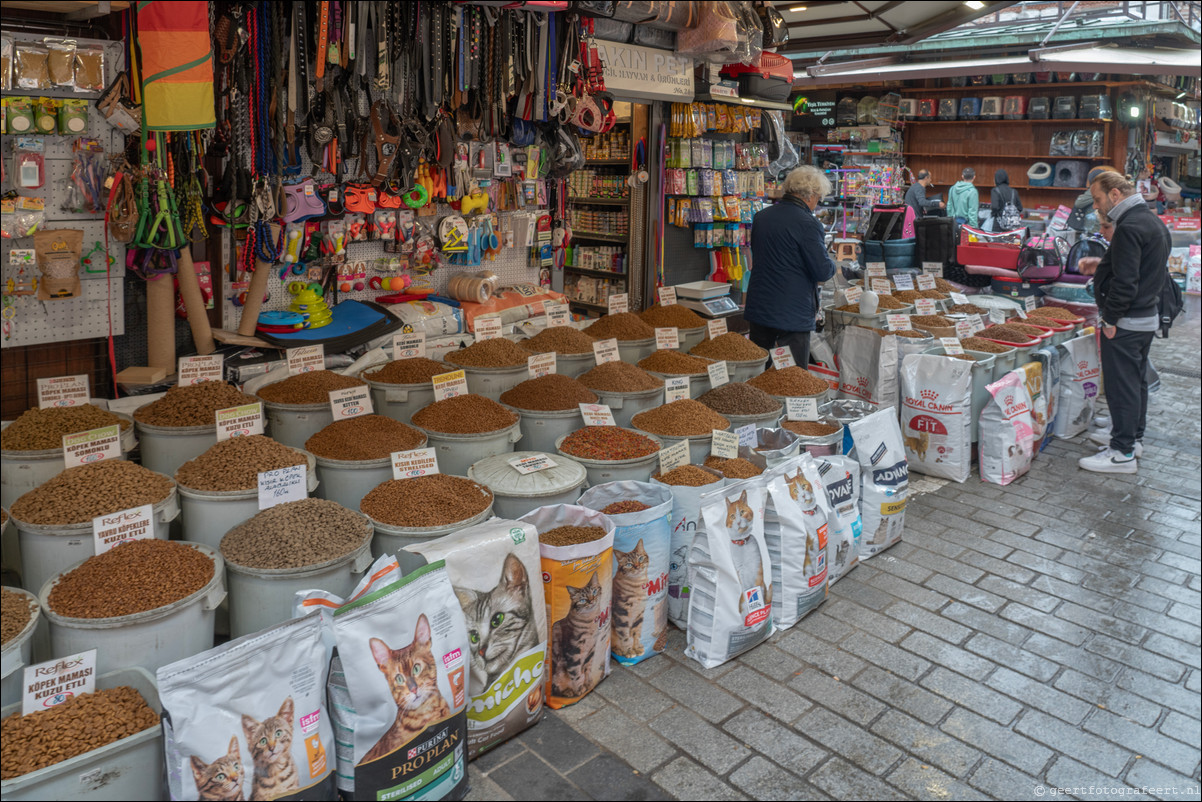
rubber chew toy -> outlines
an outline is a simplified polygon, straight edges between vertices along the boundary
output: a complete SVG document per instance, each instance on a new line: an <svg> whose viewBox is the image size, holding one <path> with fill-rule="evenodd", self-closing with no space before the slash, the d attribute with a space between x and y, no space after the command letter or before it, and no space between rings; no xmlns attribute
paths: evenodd
<svg viewBox="0 0 1202 802"><path fill-rule="evenodd" d="M476 212L485 212L489 209L490 198L488 194L482 190L476 189L471 193L463 197L460 203L460 210L463 215L467 215Z"/></svg>

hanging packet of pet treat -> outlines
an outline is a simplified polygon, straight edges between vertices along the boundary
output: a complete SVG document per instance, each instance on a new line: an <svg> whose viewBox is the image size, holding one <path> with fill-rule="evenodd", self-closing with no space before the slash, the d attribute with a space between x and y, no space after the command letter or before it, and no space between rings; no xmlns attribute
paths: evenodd
<svg viewBox="0 0 1202 802"><path fill-rule="evenodd" d="M897 417L892 409L884 409L848 424L861 468L861 499L862 533L859 559L862 561L881 552L900 541L903 533L905 508L908 495L908 467Z"/></svg>
<svg viewBox="0 0 1202 802"><path fill-rule="evenodd" d="M663 651L666 646L668 630L668 576L670 565L671 522L674 498L668 487L635 481L618 481L595 486L586 491L577 502L582 506L601 511L615 504L642 508L624 512L613 511L605 513L614 524L614 570L611 624L611 654L618 662L627 665L638 663Z"/></svg>
<svg viewBox="0 0 1202 802"><path fill-rule="evenodd" d="M538 532L545 604L549 631L546 667L544 673L547 705L554 709L573 704L593 690L610 671L614 524L605 514L577 505L558 504L539 507L518 520L534 525Z"/></svg>
<svg viewBox="0 0 1202 802"><path fill-rule="evenodd" d="M898 337L890 334L882 336L872 329L856 326L847 326L840 334L840 362L839 397L858 399L879 407L895 406L897 402Z"/></svg>
<svg viewBox="0 0 1202 802"><path fill-rule="evenodd" d="M330 657L330 644L323 639L321 618L314 613L247 636L159 668L156 672L162 715L169 792L171 800L328 800L336 797L334 740L326 705L326 680Z"/></svg>
<svg viewBox="0 0 1202 802"><path fill-rule="evenodd" d="M462 799L468 791L466 706L469 643L463 613L451 586L443 561L418 569L391 584L348 603L333 612L333 625L339 655L355 717L352 749L354 787L346 794L353 799Z"/></svg>
<svg viewBox="0 0 1202 802"><path fill-rule="evenodd" d="M1027 472L1032 461L1034 446L1033 422L1024 373L1013 369L1001 379L987 386L990 397L982 411L979 429L979 461L982 480L1001 485L1009 484Z"/></svg>
<svg viewBox="0 0 1202 802"><path fill-rule="evenodd" d="M436 539L404 547L404 554L413 553L430 562L445 561L450 581L465 617L470 646L467 720L469 760L537 723L543 715L543 690L547 624L541 581L542 574L537 531L532 525L514 520L494 519Z"/></svg>
<svg viewBox="0 0 1202 802"><path fill-rule="evenodd" d="M828 522L830 511L817 467L809 453L774 469L766 474L767 496L764 523L764 535L772 567L772 613L775 626L780 629L788 629L826 600L828 577Z"/></svg>
<svg viewBox="0 0 1202 802"><path fill-rule="evenodd" d="M1058 345L1060 356L1060 384L1059 409L1055 423L1055 436L1061 438L1071 438L1086 431L1095 413L1101 374L1098 346L1094 335L1090 334L1074 338Z"/></svg>
<svg viewBox="0 0 1202 802"><path fill-rule="evenodd" d="M694 537L688 560L689 582L691 588L685 654L708 668L717 667L768 638L774 631L772 612L772 566L764 534L765 480L762 476L732 483L701 496L702 523Z"/></svg>
<svg viewBox="0 0 1202 802"><path fill-rule="evenodd" d="M828 586L832 585L858 564L861 533L860 492L860 467L857 461L849 457L832 455L815 459L831 513L828 519Z"/></svg>
<svg viewBox="0 0 1202 802"><path fill-rule="evenodd" d="M971 403L973 362L934 354L917 354L904 357L901 377L901 425L905 450L910 470L963 483L971 475Z"/></svg>
<svg viewBox="0 0 1202 802"><path fill-rule="evenodd" d="M683 630L687 627L689 596L690 592L687 569L688 554L694 536L700 525L700 499L703 493L714 491L724 486L728 481L722 474L703 466L693 466L714 476L714 482L699 486L665 484L653 476L649 482L654 485L667 488L674 498L670 528L670 562L669 567L667 613L670 622Z"/></svg>

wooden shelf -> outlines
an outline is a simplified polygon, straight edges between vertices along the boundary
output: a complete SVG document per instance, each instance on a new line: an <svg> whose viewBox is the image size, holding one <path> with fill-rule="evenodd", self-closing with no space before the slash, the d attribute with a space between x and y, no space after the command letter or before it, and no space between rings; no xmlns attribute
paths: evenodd
<svg viewBox="0 0 1202 802"><path fill-rule="evenodd" d="M629 198L591 198L569 197L567 202L586 204L607 205L628 206L630 202Z"/></svg>
<svg viewBox="0 0 1202 802"><path fill-rule="evenodd" d="M628 166L630 163L630 157L618 159L585 159L585 166Z"/></svg>
<svg viewBox="0 0 1202 802"><path fill-rule="evenodd" d="M569 266L565 266L563 270L599 278L612 279L626 279L626 274L612 271L608 271L597 269L591 269Z"/></svg>
<svg viewBox="0 0 1202 802"><path fill-rule="evenodd" d="M1106 88L1106 89L1137 86L1152 86L1151 82L1141 81L1116 82L1112 81L1097 81L1095 82L1064 82L994 85L963 86L958 87L916 88L905 87L895 90L904 95L985 93L991 95L996 94L1000 95L1013 91L1036 91L1053 92L1070 88Z"/></svg>
<svg viewBox="0 0 1202 802"><path fill-rule="evenodd" d="M968 119L954 120L929 120L911 119L907 121L906 125L953 125L978 124L985 125L1008 124L1028 124L1058 125L1062 126L1084 124L1109 124L1114 120L1074 118L1072 119L1026 119L972 120Z"/></svg>
<svg viewBox="0 0 1202 802"><path fill-rule="evenodd" d="M980 154L916 151L905 151L903 155L912 156L967 158L1012 159L1061 160L1108 161L1107 157L1061 156L1053 156L1046 154L1002 154L996 153Z"/></svg>
<svg viewBox="0 0 1202 802"><path fill-rule="evenodd" d="M572 229L572 239L581 239L621 243L626 244L629 238L629 234L616 235L618 234L608 234L600 232L591 232Z"/></svg>

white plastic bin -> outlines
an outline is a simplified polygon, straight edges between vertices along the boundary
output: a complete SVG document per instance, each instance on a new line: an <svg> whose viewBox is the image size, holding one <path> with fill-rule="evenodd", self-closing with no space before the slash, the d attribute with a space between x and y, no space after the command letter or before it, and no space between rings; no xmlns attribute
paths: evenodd
<svg viewBox="0 0 1202 802"><path fill-rule="evenodd" d="M22 596L33 605L29 621L23 629L6 643L0 653L0 706L6 707L21 703L24 668L32 663L33 636L41 618L41 608L36 596L24 589L5 586L5 590Z"/></svg>
<svg viewBox="0 0 1202 802"><path fill-rule="evenodd" d="M524 451L486 458L474 464L468 471L468 478L490 488L494 495L494 514L500 518L515 519L540 506L556 504L575 504L587 483L587 470L581 463L552 451ZM526 474L520 472L510 464L510 460L536 456L550 457L556 466L544 470Z"/></svg>
<svg viewBox="0 0 1202 802"><path fill-rule="evenodd" d="M373 559L386 554L396 554L407 546L430 541L482 522L492 517L494 504L490 503L486 508L479 513L467 519L442 526L422 527L402 527L386 524L370 518L375 530L375 534L372 540L371 551Z"/></svg>
<svg viewBox="0 0 1202 802"><path fill-rule="evenodd" d="M473 463L485 457L512 452L516 443L522 439L520 420L507 427L490 432L467 434L454 434L437 432L414 425L427 436L427 447L435 448L440 473L464 476Z"/></svg>
<svg viewBox="0 0 1202 802"><path fill-rule="evenodd" d="M135 420L135 427L140 446L141 464L148 469L172 477L182 464L195 458L217 443L215 418L213 423L199 426L172 427L146 424Z"/></svg>
<svg viewBox="0 0 1202 802"><path fill-rule="evenodd" d="M633 416L643 411L663 405L664 401L664 387L647 390L628 392L609 392L590 388L599 398L598 404L609 406L618 426L626 428L630 427Z"/></svg>
<svg viewBox="0 0 1202 802"><path fill-rule="evenodd" d="M654 338L636 340L617 340L620 360L636 366L638 361L652 354L656 349L656 342Z"/></svg>
<svg viewBox="0 0 1202 802"><path fill-rule="evenodd" d="M52 449L31 451L0 450L0 506L7 508L18 498L49 480L65 469L65 462L62 447ZM137 446L132 418L122 413L110 413L130 424L121 431L122 458Z"/></svg>
<svg viewBox="0 0 1202 802"><path fill-rule="evenodd" d="M458 366L453 366L451 370L464 369L469 392L486 397L494 401L499 401L501 395L529 378L529 372L527 364L517 366L493 368Z"/></svg>
<svg viewBox="0 0 1202 802"><path fill-rule="evenodd" d="M515 407L515 411L521 416L520 427L522 434L521 442L524 450L534 452L553 452L557 441L562 437L583 427L584 423L579 407L568 410L544 411L523 409Z"/></svg>
<svg viewBox="0 0 1202 802"><path fill-rule="evenodd" d="M645 371L651 375L666 382L670 379L686 376L690 379L689 388L689 398L695 400L710 390L712 386L708 373L696 374L671 374L652 371Z"/></svg>
<svg viewBox="0 0 1202 802"><path fill-rule="evenodd" d="M418 384L391 384L372 380L363 375L379 369L379 364L366 369L359 375L369 386L374 412L406 424L410 424L412 415L420 409L436 401L431 381ZM446 370L450 372L458 369L448 364Z"/></svg>

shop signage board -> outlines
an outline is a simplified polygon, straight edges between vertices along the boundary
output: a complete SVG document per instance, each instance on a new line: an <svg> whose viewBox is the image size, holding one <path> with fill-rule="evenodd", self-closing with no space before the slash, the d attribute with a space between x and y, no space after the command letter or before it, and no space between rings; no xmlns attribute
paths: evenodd
<svg viewBox="0 0 1202 802"><path fill-rule="evenodd" d="M961 339L971 337L975 332L974 327L971 320L962 320L957 322L955 326L957 337Z"/></svg>
<svg viewBox="0 0 1202 802"><path fill-rule="evenodd" d="M870 278L883 278L887 277L887 270L884 262L868 262L866 265L866 276Z"/></svg>
<svg viewBox="0 0 1202 802"><path fill-rule="evenodd" d="M920 290L927 291L936 289L935 275L924 273L916 277L917 285Z"/></svg>
<svg viewBox="0 0 1202 802"><path fill-rule="evenodd" d="M22 715L27 715L59 705L78 695L95 692L97 649L91 650L26 667L23 674Z"/></svg>
<svg viewBox="0 0 1202 802"><path fill-rule="evenodd" d="M177 382L179 386L191 386L206 381L222 380L224 376L223 372L224 354L211 354L204 356L192 356L180 357L177 361Z"/></svg>
<svg viewBox="0 0 1202 802"><path fill-rule="evenodd" d="M909 274L898 274L893 278L893 283L897 290L913 290L914 286L913 277Z"/></svg>
<svg viewBox="0 0 1202 802"><path fill-rule="evenodd" d="M602 63L606 91L618 98L652 101L691 102L694 97L694 61L671 51L597 39L595 43Z"/></svg>
<svg viewBox="0 0 1202 802"><path fill-rule="evenodd" d="M871 290L879 295L890 294L892 286L887 278L878 278L874 277L869 279L870 284L869 285Z"/></svg>
<svg viewBox="0 0 1202 802"><path fill-rule="evenodd" d="M63 451L65 467L69 468L98 462L109 459L119 459L122 453L120 443L120 424L113 425L63 436Z"/></svg>
<svg viewBox="0 0 1202 802"><path fill-rule="evenodd" d="M570 317L570 312L567 307L560 305L555 305L546 312L547 323L546 324L548 328L559 326L565 326L569 325Z"/></svg>
<svg viewBox="0 0 1202 802"><path fill-rule="evenodd" d="M130 540L153 538L153 504L147 504L141 506L124 510L110 514L93 517L94 554L101 554Z"/></svg>
<svg viewBox="0 0 1202 802"><path fill-rule="evenodd" d="M848 304L855 304L859 303L863 293L862 287L853 285L848 287L843 291L845 299Z"/></svg>
<svg viewBox="0 0 1202 802"><path fill-rule="evenodd" d="M90 400L89 380L87 375L76 375L41 379L37 379L38 406L43 409L57 407L70 407L88 404Z"/></svg>
<svg viewBox="0 0 1202 802"><path fill-rule="evenodd" d="M902 331L911 329L910 319L908 315L902 314L889 314L886 316L888 331Z"/></svg>
<svg viewBox="0 0 1202 802"><path fill-rule="evenodd" d="M946 354L951 355L962 355L964 351L963 347L958 338L950 337L946 337L939 340Z"/></svg>
<svg viewBox="0 0 1202 802"><path fill-rule="evenodd" d="M262 410L262 403L255 403L217 410L215 414L217 441L223 441L233 437L263 434L264 430Z"/></svg>
<svg viewBox="0 0 1202 802"><path fill-rule="evenodd" d="M418 358L423 358L427 356L426 336L424 332L416 332L412 333L395 335L393 339L393 356L394 360Z"/></svg>
<svg viewBox="0 0 1202 802"><path fill-rule="evenodd" d="M935 312L935 303L933 300L920 298L915 300L915 308L917 313L921 315L933 315Z"/></svg>
<svg viewBox="0 0 1202 802"><path fill-rule="evenodd" d="M434 448L422 448L413 450L398 452L393 452L390 456L392 463L393 478L397 480L437 474L440 472L437 461L436 453Z"/></svg>
<svg viewBox="0 0 1202 802"><path fill-rule="evenodd" d="M735 432L738 436L739 440L739 445L754 448L757 444L757 436L755 424L748 424L735 430Z"/></svg>
<svg viewBox="0 0 1202 802"><path fill-rule="evenodd" d="M954 292L949 293L953 304L957 305L969 303L967 296L961 293L952 291Z"/></svg>

